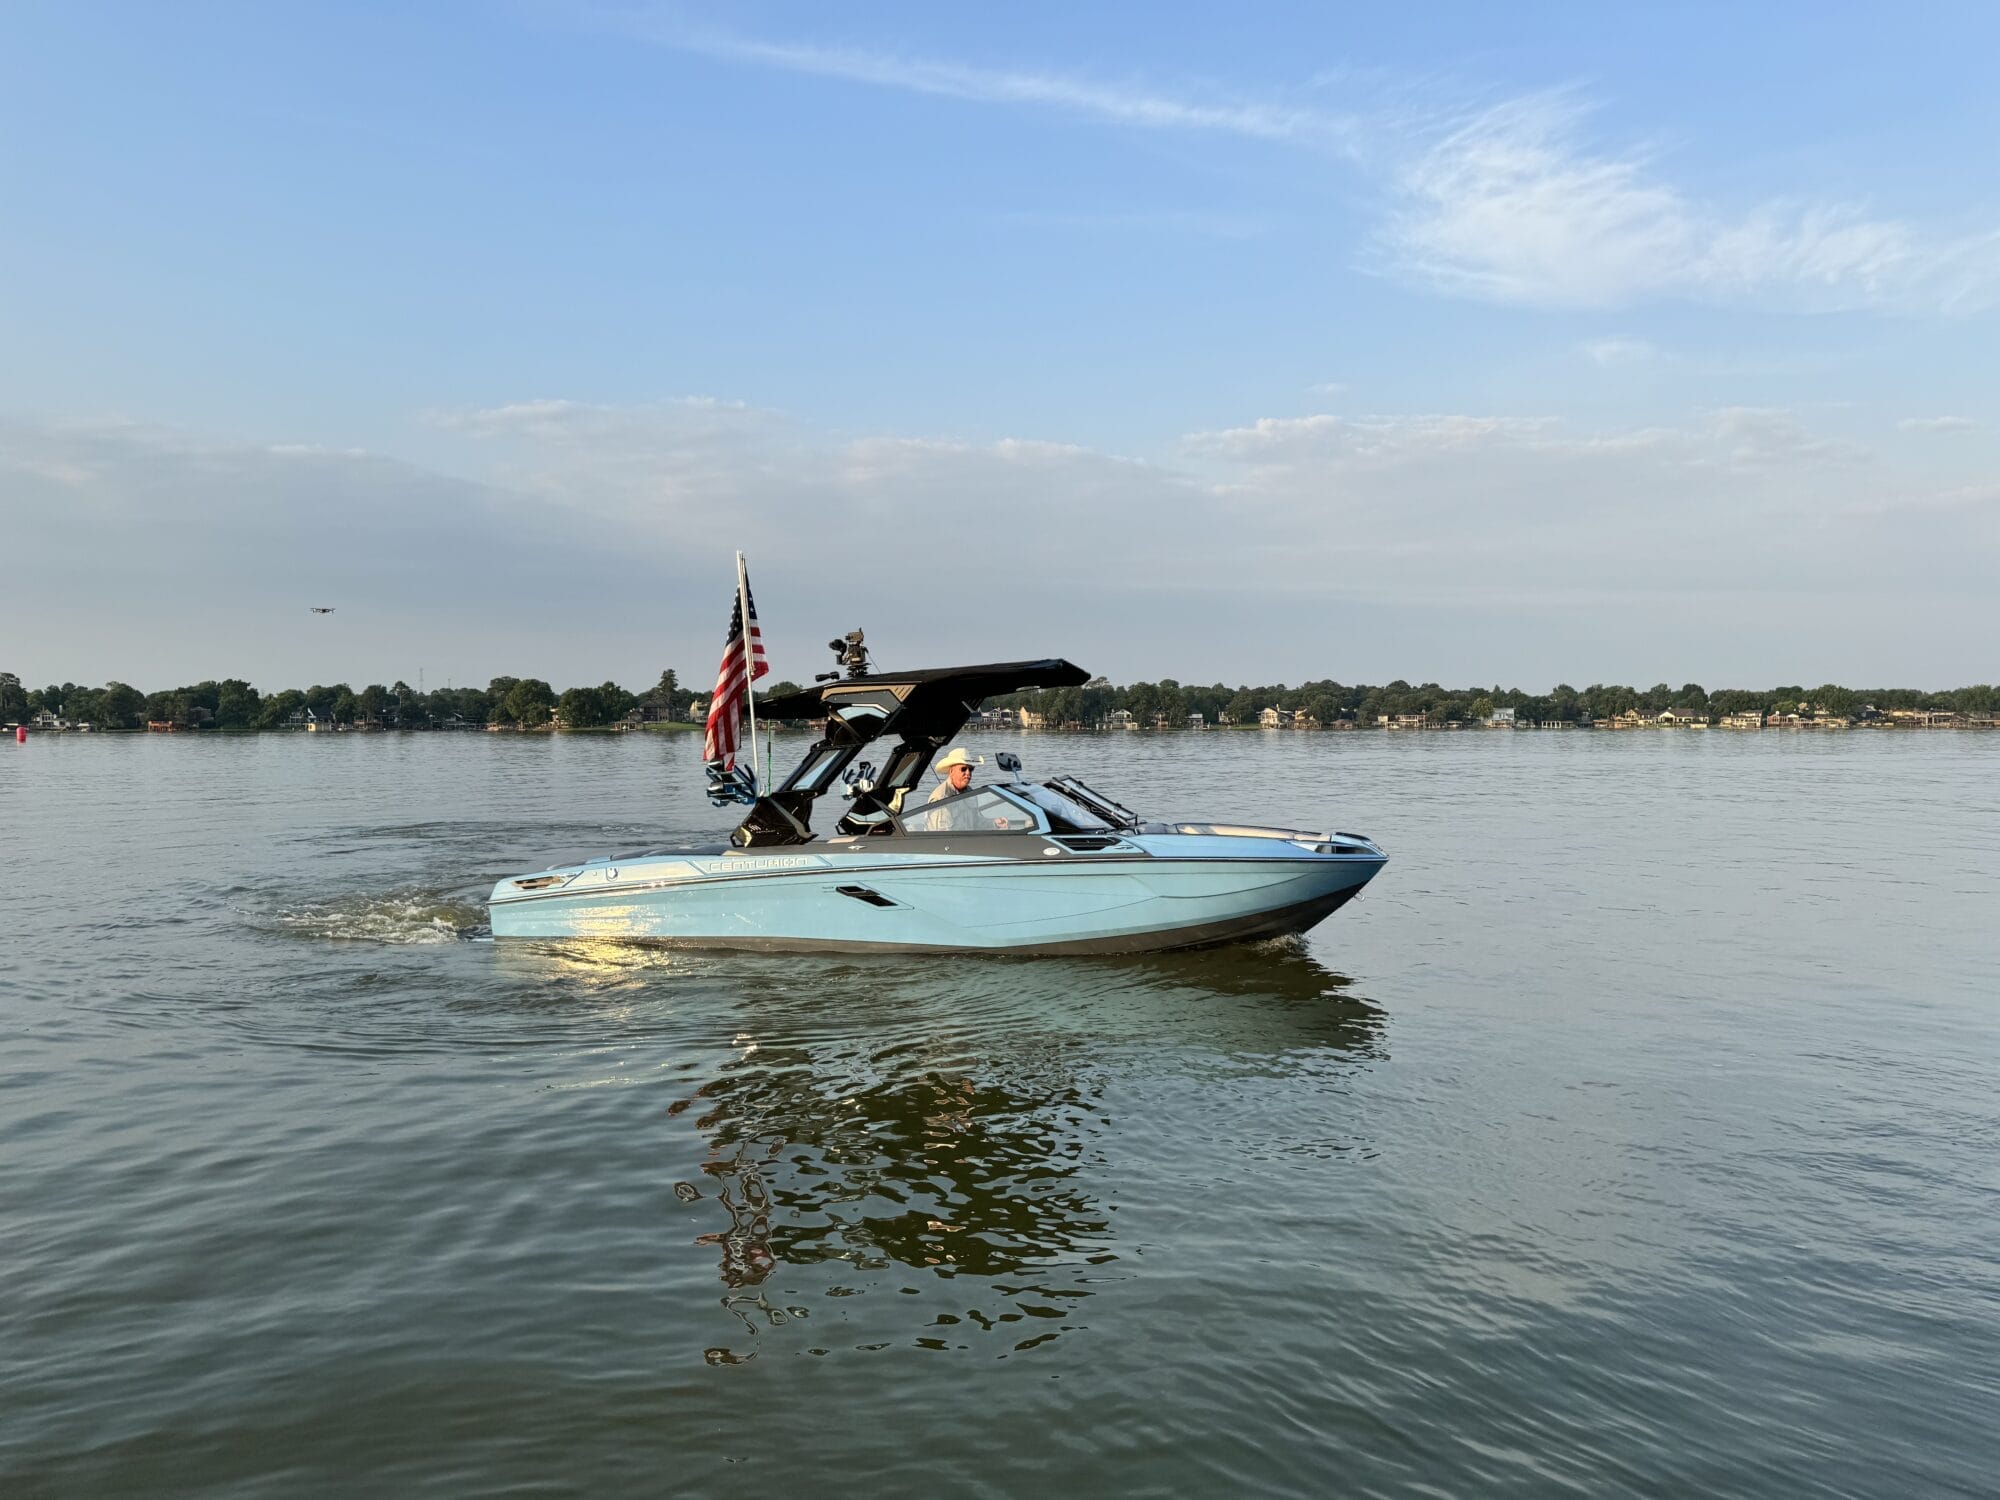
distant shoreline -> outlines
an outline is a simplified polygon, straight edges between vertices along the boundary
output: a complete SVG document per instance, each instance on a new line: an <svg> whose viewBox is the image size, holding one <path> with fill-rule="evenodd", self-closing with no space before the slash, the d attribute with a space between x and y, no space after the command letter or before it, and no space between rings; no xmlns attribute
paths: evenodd
<svg viewBox="0 0 2000 1500"><path fill-rule="evenodd" d="M391 735L513 734L526 736L561 735L617 735L630 733L699 734L705 726L690 722L664 722L635 725L605 725L574 727L553 724L537 727L502 725L431 726L332 725L315 732L290 725L268 726L234 726L151 724L139 727L103 728L87 724L67 724L54 728L9 723L0 727L10 734L18 727L26 727L31 735L57 734L67 736L130 737L161 735L189 738L238 738L264 736Z"/></svg>
<svg viewBox="0 0 2000 1500"><path fill-rule="evenodd" d="M1543 695L1496 686L1448 689L1434 682L1351 686L1328 680L1258 686L1183 683L1172 678L1118 685L1097 677L1077 687L1022 692L988 700L967 728L1115 732L1202 731L1220 728L1326 732L1532 731L1702 729L1992 728L2000 708L2000 685L1974 685L1938 692L1914 689L1781 686L1756 690L1659 683L1647 689L1600 683L1579 689L1562 682ZM354 690L342 682L265 694L243 679L210 680L148 694L116 680L96 688L67 683L35 689L0 670L0 726L26 725L31 732L443 732L687 732L703 727L708 703L668 669L642 694L609 682L559 691L540 678L497 677L483 687L421 688L401 681ZM803 691L795 682L766 683L762 698L775 702Z"/></svg>
<svg viewBox="0 0 2000 1500"><path fill-rule="evenodd" d="M1900 735L1993 731L2000 726L1992 715L1970 715L1939 722L1917 722L1888 718L1866 721L1817 720L1798 723L1732 724L1641 721L1564 722L1550 725L1443 722L1424 724L1361 725L1349 720L1327 725L1226 724L1194 726L968 724L962 733L979 737L1028 734L1073 735L1119 738L1126 734L1183 736L1207 733L1294 735L1303 734L1483 734L1499 732L1542 735L1560 733L1746 733L1815 734L1894 731ZM472 725L452 728L339 725L313 732L293 726L198 727L167 725L107 729L84 724L49 728L27 725L29 736L140 738L150 736L200 738L369 736L382 735L423 736L492 734L529 737L646 734L686 735L700 733L704 726L690 721L634 725L566 726ZM760 734L816 735L819 721L760 723ZM19 725L0 726L10 737Z"/></svg>

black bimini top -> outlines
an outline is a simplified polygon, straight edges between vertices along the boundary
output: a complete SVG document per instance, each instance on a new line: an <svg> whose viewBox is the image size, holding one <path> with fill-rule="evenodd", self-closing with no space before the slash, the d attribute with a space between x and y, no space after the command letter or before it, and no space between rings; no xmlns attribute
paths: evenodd
<svg viewBox="0 0 2000 1500"><path fill-rule="evenodd" d="M1050 659L875 674L832 681L758 704L761 716L771 719L819 719L849 704L876 702L891 713L894 729L906 735L954 735L984 699L1025 689L1083 686L1089 674L1065 659Z"/></svg>

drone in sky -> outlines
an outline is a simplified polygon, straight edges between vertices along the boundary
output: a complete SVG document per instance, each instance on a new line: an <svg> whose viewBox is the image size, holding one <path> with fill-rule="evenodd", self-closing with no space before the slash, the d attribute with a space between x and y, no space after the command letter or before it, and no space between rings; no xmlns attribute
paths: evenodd
<svg viewBox="0 0 2000 1500"><path fill-rule="evenodd" d="M333 613L335 607L316 607L309 607L312 613L323 615Z"/></svg>

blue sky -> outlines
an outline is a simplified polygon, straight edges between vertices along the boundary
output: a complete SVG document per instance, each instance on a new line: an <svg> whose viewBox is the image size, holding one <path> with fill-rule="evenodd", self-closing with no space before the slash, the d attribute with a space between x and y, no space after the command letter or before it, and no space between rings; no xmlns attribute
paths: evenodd
<svg viewBox="0 0 2000 1500"><path fill-rule="evenodd" d="M0 18L0 548L11 557L0 665L30 679L431 678L702 675L725 613L731 548L747 548L782 674L805 676L827 636L860 622L898 663L1061 652L1117 677L1386 680L1947 683L1990 679L2000 504L1994 341L2000 314L2000 104L1989 84L2000 24L1990 7L1753 7L1117 8L27 5Z"/></svg>

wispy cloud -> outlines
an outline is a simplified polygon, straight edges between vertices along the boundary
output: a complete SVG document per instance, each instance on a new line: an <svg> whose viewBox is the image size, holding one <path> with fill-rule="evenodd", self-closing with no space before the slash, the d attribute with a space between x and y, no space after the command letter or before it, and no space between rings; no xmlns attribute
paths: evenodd
<svg viewBox="0 0 2000 1500"><path fill-rule="evenodd" d="M640 33L653 42L721 60L972 102L1046 108L1119 126L1158 130L1218 132L1260 140L1308 143L1344 149L1354 137L1355 119L1310 106L1267 100L1169 93L1137 84L1095 80L1052 71L997 69L891 51L761 39L654 18L637 24Z"/></svg>
<svg viewBox="0 0 2000 1500"><path fill-rule="evenodd" d="M1725 460L1738 468L1781 467L1794 474L1813 467L1843 466L1868 462L1872 455L1857 443L1816 433L1796 413L1782 408L1736 406L1723 408L1709 414L1708 434Z"/></svg>
<svg viewBox="0 0 2000 1500"><path fill-rule="evenodd" d="M1660 175L1653 153L1593 146L1584 133L1592 109L1574 92L1558 91L1509 100L1457 121L1394 170L1393 187L1400 202L1377 239L1382 268L1399 277L1480 300L1558 307L1610 307L1663 298L1729 301L1756 299L1811 309L1886 307L1951 312L1979 311L2000 299L2000 233L1942 237L1852 205L1776 197L1735 216L1704 204Z"/></svg>
<svg viewBox="0 0 2000 1500"><path fill-rule="evenodd" d="M1669 188L1646 180L1637 162L1580 155L1570 147L1576 109L1557 97L1510 101L1467 120L1399 169L1395 187L1404 204L1382 234L1390 270L1448 291L1503 301L1552 301L1589 307L1616 304L1631 286L1656 281L1664 268L1683 264L1693 251L1693 233L1682 199Z"/></svg>
<svg viewBox="0 0 2000 1500"><path fill-rule="evenodd" d="M688 396L635 405L606 405L559 398L531 398L491 407L437 409L423 414L430 425L482 437L525 436L548 441L569 441L592 438L641 426L655 429L667 422L682 430L743 418L754 413L746 403L705 396Z"/></svg>
<svg viewBox="0 0 2000 1500"><path fill-rule="evenodd" d="M1976 420L1960 416L1944 415L1926 418L1906 418L1897 423L1900 430L1913 433L1946 434L1962 434L1983 430L1984 424Z"/></svg>
<svg viewBox="0 0 2000 1500"><path fill-rule="evenodd" d="M1343 113L1300 102L1286 89L1230 93L1096 79L1054 70L996 68L890 50L757 38L654 16L627 24L654 43L718 60L969 102L1047 111L1131 129L1213 133L1334 153L1386 188L1384 212L1367 258L1374 270L1451 295L1530 306L1606 308L1664 299L1764 303L1800 310L1883 309L1966 314L2000 304L2000 230L1951 233L1872 213L1866 207L1787 191L1735 212L1710 205L1664 175L1659 151L1596 143L1585 132L1594 107L1575 89L1551 89L1467 110L1400 97L1381 80L1359 86L1369 102ZM1217 232L1216 222L1195 214L1181 228Z"/></svg>

